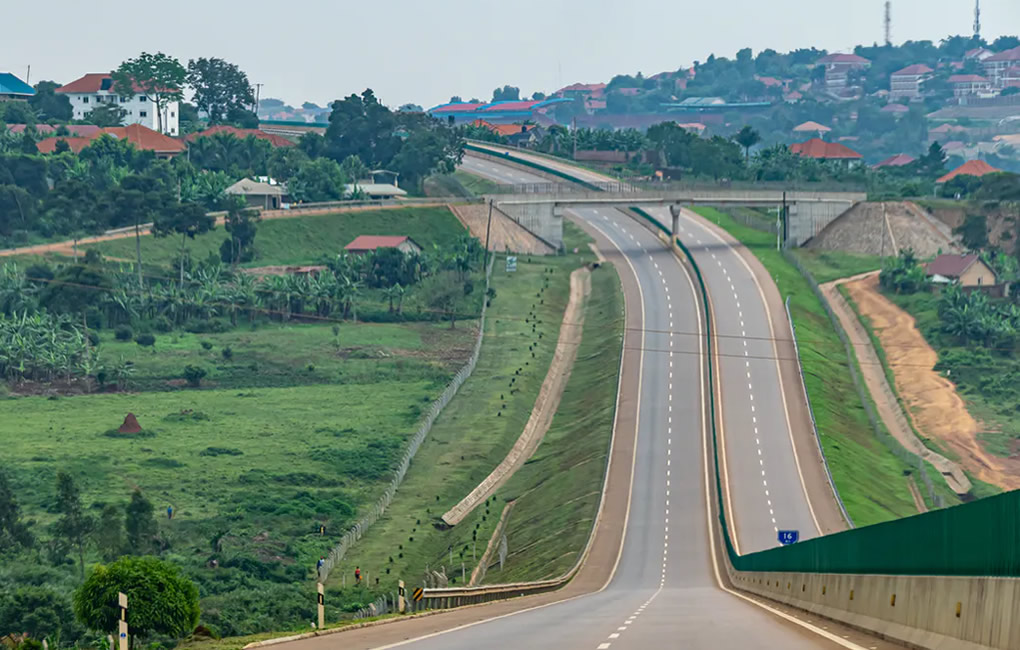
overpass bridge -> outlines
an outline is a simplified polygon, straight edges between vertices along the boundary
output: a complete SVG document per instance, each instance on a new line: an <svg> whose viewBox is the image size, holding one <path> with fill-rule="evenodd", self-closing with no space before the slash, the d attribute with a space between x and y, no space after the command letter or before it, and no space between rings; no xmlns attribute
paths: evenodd
<svg viewBox="0 0 1020 650"><path fill-rule="evenodd" d="M813 237L831 222L859 202L866 200L866 192L843 188L799 188L790 184L722 182L713 184L699 183L632 183L607 181L565 182L542 182L526 181L499 185L484 197L493 201L494 205L520 224L556 247L562 245L562 216L564 210L595 207L632 207L673 206L690 208L695 206L767 208L774 209L781 218L784 241L790 246L799 246ZM491 149L469 146L462 168L470 172L483 173L498 164L516 166L527 172L526 159L509 159L497 156Z"/></svg>

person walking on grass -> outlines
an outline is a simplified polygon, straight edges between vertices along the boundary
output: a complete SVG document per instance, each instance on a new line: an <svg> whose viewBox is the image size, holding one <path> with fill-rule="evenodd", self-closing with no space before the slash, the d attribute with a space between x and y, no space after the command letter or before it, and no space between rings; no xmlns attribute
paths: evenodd
<svg viewBox="0 0 1020 650"><path fill-rule="evenodd" d="M356 567L355 572L354 572L356 584L359 585L361 584L361 574L360 567Z"/></svg>
<svg viewBox="0 0 1020 650"><path fill-rule="evenodd" d="M172 520L173 516L173 509L172 505L168 505L167 510L167 512L168 520Z"/></svg>
<svg viewBox="0 0 1020 650"><path fill-rule="evenodd" d="M324 564L325 558L324 556L320 556L320 558L317 562L317 573L321 581L322 576L322 572Z"/></svg>

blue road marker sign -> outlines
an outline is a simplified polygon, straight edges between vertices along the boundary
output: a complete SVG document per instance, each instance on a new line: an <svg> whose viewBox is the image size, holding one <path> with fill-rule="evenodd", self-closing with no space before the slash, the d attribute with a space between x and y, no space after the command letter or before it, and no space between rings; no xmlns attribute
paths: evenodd
<svg viewBox="0 0 1020 650"><path fill-rule="evenodd" d="M783 545L790 545L799 542L799 531L795 530L778 530L778 541Z"/></svg>

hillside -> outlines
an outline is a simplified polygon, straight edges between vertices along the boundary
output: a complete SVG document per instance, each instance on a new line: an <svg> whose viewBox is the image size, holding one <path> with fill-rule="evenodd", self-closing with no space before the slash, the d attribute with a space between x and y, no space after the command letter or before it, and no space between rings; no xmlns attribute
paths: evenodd
<svg viewBox="0 0 1020 650"><path fill-rule="evenodd" d="M921 258L933 257L941 252L958 252L959 247L946 226L932 219L916 206L908 202L867 202L858 204L832 222L807 244L808 249L838 251L860 254L888 256L895 255L899 250L912 249Z"/></svg>

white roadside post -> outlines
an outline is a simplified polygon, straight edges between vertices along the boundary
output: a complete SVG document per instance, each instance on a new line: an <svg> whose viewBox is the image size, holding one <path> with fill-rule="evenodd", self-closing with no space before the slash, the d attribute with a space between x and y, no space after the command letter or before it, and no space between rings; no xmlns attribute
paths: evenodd
<svg viewBox="0 0 1020 650"><path fill-rule="evenodd" d="M118 603L120 611L119 626L119 650L128 650L128 627L126 619L126 615L128 603L127 595L123 593L118 593Z"/></svg>
<svg viewBox="0 0 1020 650"><path fill-rule="evenodd" d="M398 609L399 613L403 614L406 612L405 593L405 584L403 580L399 580L398 583Z"/></svg>
<svg viewBox="0 0 1020 650"><path fill-rule="evenodd" d="M321 582L317 584L317 601L318 623L318 629L322 630L324 626L324 587Z"/></svg>

